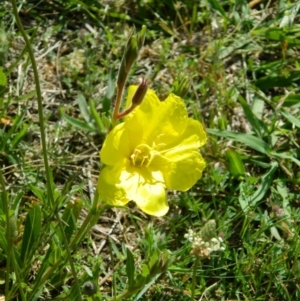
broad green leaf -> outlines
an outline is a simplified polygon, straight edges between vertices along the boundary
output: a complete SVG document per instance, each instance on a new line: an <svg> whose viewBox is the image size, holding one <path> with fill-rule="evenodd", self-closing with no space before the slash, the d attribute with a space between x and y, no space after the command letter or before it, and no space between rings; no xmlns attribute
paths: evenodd
<svg viewBox="0 0 300 301"><path fill-rule="evenodd" d="M221 131L207 128L206 131L211 134L229 139L233 140L234 141L239 142L246 145L251 148L265 155L270 156L272 150L270 146L265 142L261 139L249 134L240 133L236 133L228 131Z"/></svg>
<svg viewBox="0 0 300 301"><path fill-rule="evenodd" d="M134 281L135 265L133 256L130 250L127 247L127 253L126 268L126 272L128 280L128 287L129 289L134 286Z"/></svg>
<svg viewBox="0 0 300 301"><path fill-rule="evenodd" d="M229 163L229 168L232 175L236 178L244 177L245 175L245 169L242 161L240 157L236 152L232 150L228 150L226 153L226 156Z"/></svg>
<svg viewBox="0 0 300 301"><path fill-rule="evenodd" d="M31 260L33 255L34 249L34 245L35 245L40 234L41 226L42 213L41 212L40 205L36 203L34 203L33 207L28 213L25 222L25 226L24 233L22 241L21 254L21 261L24 263Z"/></svg>

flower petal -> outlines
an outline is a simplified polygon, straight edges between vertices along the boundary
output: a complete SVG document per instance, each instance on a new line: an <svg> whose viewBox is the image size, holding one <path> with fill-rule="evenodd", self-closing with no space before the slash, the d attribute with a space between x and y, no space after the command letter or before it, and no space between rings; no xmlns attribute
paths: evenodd
<svg viewBox="0 0 300 301"><path fill-rule="evenodd" d="M177 190L185 191L191 188L201 176L202 172L205 167L205 162L198 150L198 148L206 142L206 135L200 122L189 118L188 125L184 132L178 139L171 144L167 145L165 150L161 152L169 163L161 166L161 170L164 176L167 188Z"/></svg>
<svg viewBox="0 0 300 301"><path fill-rule="evenodd" d="M154 184L151 184L147 182L140 184L136 193L134 200L138 207L147 214L159 217L164 215L168 212L169 208L166 197L165 187L164 184L158 182Z"/></svg>
<svg viewBox="0 0 300 301"><path fill-rule="evenodd" d="M142 103L125 118L126 127L140 131L141 127L143 130L142 142L151 145L154 143L159 144L162 140L164 144L172 142L175 139L183 132L187 124L188 117L185 105L181 98L171 93L166 100L162 102L160 102L154 91L149 88ZM138 86L130 86L127 102L134 93L137 87Z"/></svg>
<svg viewBox="0 0 300 301"><path fill-rule="evenodd" d="M109 132L103 144L102 148L100 152L100 157L103 164L110 165L114 165L121 160L129 156L131 151L128 137L128 133L124 126L124 122L116 126L113 130Z"/></svg>
<svg viewBox="0 0 300 301"><path fill-rule="evenodd" d="M204 160L201 155L198 151L193 151L187 154L183 153L177 153L176 156L172 160L171 164L168 165L168 170L162 170L163 174L164 174L165 184L168 189L174 190L185 191L189 189L200 179L202 175L202 171L203 171L206 165Z"/></svg>
<svg viewBox="0 0 300 301"><path fill-rule="evenodd" d="M107 165L100 173L97 187L99 195L104 201L113 206L124 206L131 200L135 201L138 207L143 211L148 214L156 216L161 216L166 214L169 208L167 203L166 196L165 187L162 182L163 178L160 172L150 172L146 169L140 169L132 167L127 161L113 167Z"/></svg>
<svg viewBox="0 0 300 301"><path fill-rule="evenodd" d="M107 203L113 206L123 206L127 204L130 200L127 196L126 186L126 182L122 181L122 179L125 180L127 175L128 175L126 169L126 164L120 164L115 166L108 166L104 167L101 171L98 179L97 190L100 197Z"/></svg>

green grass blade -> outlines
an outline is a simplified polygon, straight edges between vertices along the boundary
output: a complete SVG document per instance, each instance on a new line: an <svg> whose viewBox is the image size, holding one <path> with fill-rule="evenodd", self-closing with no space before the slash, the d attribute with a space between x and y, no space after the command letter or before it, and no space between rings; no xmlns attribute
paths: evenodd
<svg viewBox="0 0 300 301"><path fill-rule="evenodd" d="M90 100L89 104L90 106L91 113L97 125L98 129L100 132L101 133L105 132L105 127L97 111L93 100Z"/></svg>
<svg viewBox="0 0 300 301"><path fill-rule="evenodd" d="M246 176L245 175L245 169L242 161L240 156L234 151L232 150L228 150L226 153L226 157L229 163L229 167L230 171L234 178L238 178Z"/></svg>
<svg viewBox="0 0 300 301"><path fill-rule="evenodd" d="M280 113L292 124L299 128L300 128L300 120L285 110L283 109L279 111L281 112Z"/></svg>
<svg viewBox="0 0 300 301"><path fill-rule="evenodd" d="M285 75L272 75L263 77L255 81L255 85L262 90L267 90L276 87L287 87L293 84L294 84L300 80L300 71L291 71L288 75L284 76Z"/></svg>
<svg viewBox="0 0 300 301"><path fill-rule="evenodd" d="M210 129L208 128L205 130L209 133L217 136L226 138L232 140L236 142L239 142L265 155L270 156L272 150L270 146L265 142L261 139L249 134L240 133L236 133L228 131L222 131L214 129Z"/></svg>
<svg viewBox="0 0 300 301"><path fill-rule="evenodd" d="M17 147L17 146L22 139L26 134L29 127L29 125L24 125L20 132L18 132L16 136L13 139L11 143L11 147L13 148Z"/></svg>
<svg viewBox="0 0 300 301"><path fill-rule="evenodd" d="M93 132L95 131L94 127L90 125L90 124L83 121L81 121L75 118L71 117L63 112L62 108L60 111L62 118L66 121L71 125L80 130L84 131Z"/></svg>
<svg viewBox="0 0 300 301"><path fill-rule="evenodd" d="M274 153L276 152L272 153L272 156L283 159L288 160L290 160L297 164L299 167L300 165L300 161L291 155L288 155L284 153Z"/></svg>
<svg viewBox="0 0 300 301"><path fill-rule="evenodd" d="M126 266L126 272L128 279L128 287L129 289L134 286L134 281L135 265L133 256L130 250L127 247L126 251L127 255Z"/></svg>
<svg viewBox="0 0 300 301"><path fill-rule="evenodd" d="M270 170L263 176L262 177L261 183L253 195L248 195L245 191L247 188L244 183L240 185L240 193L239 200L241 207L244 212L247 212L250 208L251 207L255 206L260 201L263 199L269 190L270 186L271 186L274 174L278 167L278 163L276 162L272 162Z"/></svg>
<svg viewBox="0 0 300 301"><path fill-rule="evenodd" d="M7 82L7 79L5 73L4 74L3 69L4 68L0 67L0 86L5 86Z"/></svg>
<svg viewBox="0 0 300 301"><path fill-rule="evenodd" d="M90 124L91 118L88 106L85 98L83 94L79 92L76 99L79 106L80 111L82 116L88 124L89 122Z"/></svg>
<svg viewBox="0 0 300 301"><path fill-rule="evenodd" d="M25 227L22 242L21 253L20 258L23 263L27 262L27 261L32 259L33 252L34 250L33 245L35 245L39 236L41 228L42 213L40 207L37 203L34 203L33 208L28 212L25 223Z"/></svg>
<svg viewBox="0 0 300 301"><path fill-rule="evenodd" d="M210 4L214 10L218 11L223 17L226 21L228 21L228 17L227 14L223 8L220 3L220 1L216 0L208 0L208 4L209 2Z"/></svg>
<svg viewBox="0 0 300 301"><path fill-rule="evenodd" d="M64 210L61 220L62 220L62 225L66 238L67 238L67 242L70 242L70 239L75 229L76 229L77 223L82 206L82 200L77 199L73 204L72 202L68 203L68 204ZM65 242L62 236L62 233L59 233L60 241L62 241L62 244L65 245Z"/></svg>
<svg viewBox="0 0 300 301"><path fill-rule="evenodd" d="M239 99L240 104L241 104L248 121L249 121L253 129L253 130L259 138L262 138L262 130L265 130L266 127L265 126L255 115L243 97L240 95L238 99Z"/></svg>
<svg viewBox="0 0 300 301"><path fill-rule="evenodd" d="M262 177L261 183L254 194L251 199L251 205L255 205L264 198L264 197L268 191L272 183L273 178L274 174L278 167L278 163L276 162L272 162L270 170Z"/></svg>

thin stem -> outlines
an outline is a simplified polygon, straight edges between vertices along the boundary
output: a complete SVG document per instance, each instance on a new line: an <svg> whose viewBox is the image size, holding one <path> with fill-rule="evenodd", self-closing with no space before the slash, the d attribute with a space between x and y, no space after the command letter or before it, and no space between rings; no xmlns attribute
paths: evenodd
<svg viewBox="0 0 300 301"><path fill-rule="evenodd" d="M119 109L120 109L121 101L125 84L125 83L123 83L118 85L117 95L114 109L113 114L113 126L115 126L118 119ZM124 81L126 82L126 80Z"/></svg>
<svg viewBox="0 0 300 301"><path fill-rule="evenodd" d="M131 105L130 107L119 113L118 112L117 118L119 119L126 116L132 112L136 107L137 106Z"/></svg>
<svg viewBox="0 0 300 301"><path fill-rule="evenodd" d="M0 183L2 187L2 197L6 220L6 230L5 235L6 233L7 249L7 253L6 268L5 287L5 296L8 296L9 288L9 280L10 272L11 258L10 253L11 255L11 230L9 218L9 209L5 183L2 172L0 169Z"/></svg>
<svg viewBox="0 0 300 301"><path fill-rule="evenodd" d="M16 23L20 31L22 36L24 39L33 70L34 77L36 89L38 109L39 122L41 138L43 157L44 163L47 182L47 191L48 195L51 205L54 205L54 200L52 188L52 173L49 164L47 154L46 134L44 122L43 110L41 90L37 66L32 48L29 40L20 20L17 8L16 0L12 0L13 11L15 18Z"/></svg>
<svg viewBox="0 0 300 301"><path fill-rule="evenodd" d="M24 39L33 70L34 77L36 89L38 109L39 122L40 128L41 140L45 171L46 175L47 183L46 188L47 186L48 199L51 205L54 206L54 198L53 194L52 185L53 181L52 172L49 165L47 153L46 134L44 121L43 108L43 104L40 84L37 66L32 48L29 40L20 20L17 8L16 0L12 0L13 11L15 17L16 23ZM80 292L80 289L75 270L71 257L70 247L68 246L68 242L62 227L58 213L55 215L59 222L60 227L63 235L66 247L68 257L72 272L78 291ZM79 299L80 301L83 299L79 293L80 298Z"/></svg>
<svg viewBox="0 0 300 301"><path fill-rule="evenodd" d="M193 269L192 282L191 297L191 301L194 301L195 299L196 282L197 269L200 261L199 257L196 257L196 258Z"/></svg>

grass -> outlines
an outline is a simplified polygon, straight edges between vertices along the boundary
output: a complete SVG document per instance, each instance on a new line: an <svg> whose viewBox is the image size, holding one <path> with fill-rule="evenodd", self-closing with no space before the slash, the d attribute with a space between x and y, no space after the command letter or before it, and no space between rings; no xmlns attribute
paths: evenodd
<svg viewBox="0 0 300 301"><path fill-rule="evenodd" d="M300 164L299 133L300 124L299 105L300 98L299 79L299 4L282 0L278 2L256 1L167 1L63 1L17 1L20 18L34 53L41 88L42 102L38 109L38 95L30 55L15 20L11 2L5 0L0 8L0 157L0 300L208 300L298 300L300 296L299 237L299 168ZM144 23L147 27L146 41L130 74L129 83L136 83L143 74L163 100L171 91L181 93L179 85L182 80L190 82L184 98L190 115L204 124L210 141L200 150L208 164L201 179L188 193L168 192L170 211L163 219L150 217L139 211L132 202L125 208L101 208L92 203L100 168L99 153L109 123L116 92L115 83L127 38L133 26L139 31ZM218 226L214 234L223 238L225 250L213 253L209 258L198 260L191 254L192 244L184 237L190 228L198 232L213 218Z"/></svg>

